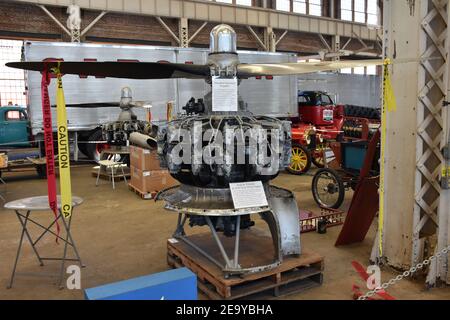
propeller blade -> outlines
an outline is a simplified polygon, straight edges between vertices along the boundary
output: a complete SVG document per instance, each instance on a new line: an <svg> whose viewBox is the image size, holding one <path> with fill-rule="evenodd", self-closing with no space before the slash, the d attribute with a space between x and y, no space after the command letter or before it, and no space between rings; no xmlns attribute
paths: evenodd
<svg viewBox="0 0 450 320"><path fill-rule="evenodd" d="M149 101L134 101L129 104L133 107L146 108L152 108L152 103Z"/></svg>
<svg viewBox="0 0 450 320"><path fill-rule="evenodd" d="M162 79L179 78L202 79L206 78L210 76L210 68L206 65L196 65L172 63L138 62L60 62L60 70L62 74L68 74L103 77L138 79ZM48 71L58 66L58 62L12 62L5 65L9 67L34 71L43 71L46 67Z"/></svg>
<svg viewBox="0 0 450 320"><path fill-rule="evenodd" d="M318 72L339 70L340 69L379 65L383 65L383 60L349 60L347 61L333 61L311 62L290 63L248 64L241 64L237 66L238 70L237 74L239 78L248 78L258 76L266 76L270 75L275 76L280 76L301 74Z"/></svg>

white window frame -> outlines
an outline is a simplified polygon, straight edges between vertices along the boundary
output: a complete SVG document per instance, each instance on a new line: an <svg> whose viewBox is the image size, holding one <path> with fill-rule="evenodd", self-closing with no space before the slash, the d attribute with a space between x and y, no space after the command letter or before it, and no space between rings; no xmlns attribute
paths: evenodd
<svg viewBox="0 0 450 320"><path fill-rule="evenodd" d="M25 94L25 72L22 70L5 67L5 63L13 61L20 61L21 55L22 41L6 39L0 39L0 106L5 106L10 104L15 105L26 106L27 102L27 98Z"/></svg>
<svg viewBox="0 0 450 320"><path fill-rule="evenodd" d="M275 0L275 9L279 11L290 12L299 14L303 14L317 16L323 16L323 0ZM299 3L305 3L305 8L304 12L300 11L294 11L294 2ZM320 7L320 13L318 14L311 14L311 9L314 7L318 7L316 6ZM317 1L321 2L318 4L309 2L311 1ZM281 5L281 1L283 2L283 6L278 6L279 4Z"/></svg>
<svg viewBox="0 0 450 320"><path fill-rule="evenodd" d="M341 1L340 16L342 20L374 25L380 25L380 9L378 5L378 0L364 0L364 7L363 11L356 11L355 2L361 0L346 0L350 2L350 8L342 8L342 0ZM364 20L362 21L357 19L357 15L364 15ZM369 8L373 9L376 8L376 12L370 11L369 13ZM373 17L376 17L376 23L372 22ZM346 18L344 18L343 12L346 12ZM349 12L351 12L351 20L348 14ZM375 7L373 5L375 2Z"/></svg>
<svg viewBox="0 0 450 320"><path fill-rule="evenodd" d="M239 1L249 1L247 0L208 0L210 1L220 3L228 4L232 5L249 6L254 6L254 0L249 0L250 2L250 4L239 3Z"/></svg>

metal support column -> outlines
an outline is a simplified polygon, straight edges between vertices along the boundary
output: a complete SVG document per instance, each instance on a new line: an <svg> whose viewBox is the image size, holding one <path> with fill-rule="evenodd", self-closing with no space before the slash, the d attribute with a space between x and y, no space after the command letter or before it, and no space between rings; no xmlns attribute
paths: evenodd
<svg viewBox="0 0 450 320"><path fill-rule="evenodd" d="M437 245L435 249L435 254L439 252L450 245L450 186L448 182L450 174L449 170L450 160L450 107L447 102L450 100L450 63L446 64L444 73L445 87L447 91L444 106L442 109L442 123L443 131L440 149L443 153L443 158L441 174L441 187L440 196L437 213L438 228L437 233ZM442 283L450 284L450 279L449 264L450 258L448 254L438 258L431 263L429 272L427 278L427 285L432 286L438 285ZM447 29L446 40L446 45L445 50L450 51L450 34ZM446 11L446 15L447 22L450 21L450 10L447 3Z"/></svg>
<svg viewBox="0 0 450 320"><path fill-rule="evenodd" d="M443 160L441 149L444 139L444 124L442 104L447 94L446 82L448 66L447 61L448 49L447 44L448 0L417 0L412 8L407 1L384 0L384 46L385 56L395 60L391 70L393 86L397 101L397 111L388 112L386 117L385 158L384 201L383 256L390 265L404 269L416 264L433 254L433 248L442 247L448 242L448 236L443 235L448 229L449 202L442 205L446 195L439 183ZM402 19L392 19L401 15Z"/></svg>
<svg viewBox="0 0 450 320"><path fill-rule="evenodd" d="M421 261L425 255L431 255L432 251L425 254L424 250L429 250L433 245L431 238L436 235L439 224L437 214L441 190L439 180L443 159L440 149L443 131L442 104L446 95L446 89L444 85L447 62L447 49L445 45L447 34L447 7L448 1L428 1L422 0L418 7L421 25L419 36L419 53L421 57L419 72L417 118L416 167L415 195L413 237L413 248L412 263L415 264Z"/></svg>
<svg viewBox="0 0 450 320"><path fill-rule="evenodd" d="M70 31L71 35L71 42L75 42L77 43L81 42L81 18L80 7L76 5L73 4L68 6L67 11L66 11L69 16L67 20L67 26Z"/></svg>
<svg viewBox="0 0 450 320"><path fill-rule="evenodd" d="M276 39L276 35L274 32L272 27L266 27L264 30L264 36L265 44L267 51L272 52L276 52L276 46L277 42Z"/></svg>
<svg viewBox="0 0 450 320"><path fill-rule="evenodd" d="M180 18L179 23L179 43L180 47L184 48L188 48L189 44L188 25L188 19L186 18Z"/></svg>
<svg viewBox="0 0 450 320"><path fill-rule="evenodd" d="M341 44L340 40L341 40L339 35L337 35L332 37L332 52L336 53L336 57L335 55L333 58L334 61L338 61L340 60L340 56L339 53L341 49Z"/></svg>

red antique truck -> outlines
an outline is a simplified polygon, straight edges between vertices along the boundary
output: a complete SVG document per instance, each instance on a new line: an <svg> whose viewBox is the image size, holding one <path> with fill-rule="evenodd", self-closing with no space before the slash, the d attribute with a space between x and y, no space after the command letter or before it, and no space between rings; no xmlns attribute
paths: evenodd
<svg viewBox="0 0 450 320"><path fill-rule="evenodd" d="M344 122L344 105L335 105L330 97L327 93L319 91L300 91L298 97L298 117L292 119L292 152L291 163L287 170L291 173L299 175L307 172L313 163L320 168L324 166L324 153L327 142L337 140L344 135L342 129Z"/></svg>
<svg viewBox="0 0 450 320"><path fill-rule="evenodd" d="M310 169L312 162L316 167L323 168L326 150L330 150L328 146L330 142L337 141L369 141L380 125L380 109L349 105L336 105L327 93L320 91L300 91L298 95L298 111L299 116L291 119L292 123L292 152L291 163L287 170L291 173L299 175L306 173Z"/></svg>

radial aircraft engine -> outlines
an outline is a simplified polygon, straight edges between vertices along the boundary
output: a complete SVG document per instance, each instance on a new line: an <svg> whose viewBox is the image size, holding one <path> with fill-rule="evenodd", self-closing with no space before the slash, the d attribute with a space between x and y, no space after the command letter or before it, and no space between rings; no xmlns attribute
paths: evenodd
<svg viewBox="0 0 450 320"><path fill-rule="evenodd" d="M382 64L382 60L326 61L320 62L245 64L238 60L236 32L228 25L222 24L213 28L210 34L210 52L205 65L170 63L142 62L20 62L6 63L10 67L36 71L50 70L59 66L60 73L89 76L140 79L204 79L213 90L200 100L191 99L184 108L185 113L160 128L157 137L157 144L162 166L167 167L171 175L180 182L180 186L163 193L167 209L179 212L179 217L175 237L188 243L216 264L220 265L217 259L204 251L185 237L184 225L188 219L190 225L205 225L209 226L225 263L221 266L225 274L242 274L270 269L280 264L284 256L300 254L300 237L298 209L294 196L290 191L271 186L269 182L290 163L291 146L290 123L271 117L254 115L247 110L246 102L238 96L238 84L248 78L264 76L284 76ZM257 212L268 224L274 245L274 261L260 266L240 266L238 259L240 230L250 228L254 223L249 217ZM261 180L268 204L251 208L235 208L229 183L241 183ZM236 237L234 259L229 258L217 232Z"/></svg>

